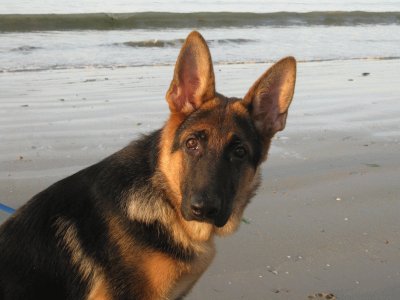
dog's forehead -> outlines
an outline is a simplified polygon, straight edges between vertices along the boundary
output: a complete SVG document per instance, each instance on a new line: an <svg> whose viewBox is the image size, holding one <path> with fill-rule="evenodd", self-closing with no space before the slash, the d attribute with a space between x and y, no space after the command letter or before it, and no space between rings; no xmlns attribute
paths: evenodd
<svg viewBox="0 0 400 300"><path fill-rule="evenodd" d="M217 97L206 102L196 111L189 116L181 125L177 132L178 136L182 137L197 131L205 131L225 138L234 134L237 135L244 135L253 132L253 124L248 111L246 107L240 99L236 98Z"/></svg>

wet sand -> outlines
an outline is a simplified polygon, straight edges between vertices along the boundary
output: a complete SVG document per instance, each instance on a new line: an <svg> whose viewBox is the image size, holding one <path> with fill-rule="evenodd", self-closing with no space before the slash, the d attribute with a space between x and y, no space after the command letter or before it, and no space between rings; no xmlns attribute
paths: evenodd
<svg viewBox="0 0 400 300"><path fill-rule="evenodd" d="M231 237L217 239L217 255L214 262L192 291L188 299L302 299L316 292L331 292L339 299L397 299L400 292L400 187L399 183L400 165L400 60L373 61L355 61L300 63L298 67L298 82L286 129L275 137L268 160L263 166L263 184L245 213L245 221L238 232ZM48 185L114 152L139 135L162 126L168 112L164 96L172 75L172 67L142 67L144 68L67 70L19 73L0 73L0 202L16 208ZM242 96L267 66L255 64L215 66L218 91L229 96ZM0 220L4 220L6 214L0 213Z"/></svg>

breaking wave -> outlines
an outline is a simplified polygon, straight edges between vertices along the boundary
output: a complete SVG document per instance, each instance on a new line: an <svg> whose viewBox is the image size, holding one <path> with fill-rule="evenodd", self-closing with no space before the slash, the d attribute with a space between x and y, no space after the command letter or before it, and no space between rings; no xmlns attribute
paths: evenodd
<svg viewBox="0 0 400 300"><path fill-rule="evenodd" d="M113 46L126 46L136 48L165 48L163 47L180 48L185 40L183 39L161 40L157 39L149 39L151 40L131 41L120 43L114 43ZM256 40L250 39L237 39L215 39L207 40L208 45L219 44L245 44L253 42L256 42Z"/></svg>
<svg viewBox="0 0 400 300"><path fill-rule="evenodd" d="M0 32L18 32L64 30L103 30L126 29L195 28L242 27L267 26L275 27L290 26L345 26L378 25L400 24L400 12L376 12L354 11L349 12L341 11L317 11L304 13L292 12L255 13L237 12L204 12L182 13L160 12L118 13L96 13L74 14L6 14L0 15Z"/></svg>

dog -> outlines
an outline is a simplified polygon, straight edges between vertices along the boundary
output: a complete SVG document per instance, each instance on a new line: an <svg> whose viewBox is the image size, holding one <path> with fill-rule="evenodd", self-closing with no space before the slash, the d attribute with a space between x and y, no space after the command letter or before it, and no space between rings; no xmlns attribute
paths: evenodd
<svg viewBox="0 0 400 300"><path fill-rule="evenodd" d="M0 299L73 299L104 300L119 299L183 299L210 264L215 254L214 236L226 236L238 229L244 211L260 182L260 164L265 160L274 134L284 129L290 103L293 97L296 77L296 59L288 56L272 66L256 81L243 98L228 98L216 92L212 61L208 46L200 34L195 31L189 34L182 47L176 63L172 81L166 94L170 115L162 128L140 138L107 158L64 179L57 182L33 197L0 227Z"/></svg>

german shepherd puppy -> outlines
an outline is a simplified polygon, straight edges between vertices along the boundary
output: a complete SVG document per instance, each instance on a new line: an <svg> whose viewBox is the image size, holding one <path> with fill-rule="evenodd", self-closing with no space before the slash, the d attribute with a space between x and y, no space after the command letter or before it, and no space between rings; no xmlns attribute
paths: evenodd
<svg viewBox="0 0 400 300"><path fill-rule="evenodd" d="M183 299L211 262L215 254L214 235L224 236L233 233L241 222L243 212L260 181L259 166L266 159L271 140L276 132L284 129L289 106L294 92L297 62L291 57L282 59L265 72L253 85L243 99L226 97L216 92L212 61L207 44L198 32L192 32L185 41L178 57L172 81L165 96L171 113L164 127L140 138L102 161L58 182L36 195L3 224L0 230L0 299L72 299L106 300L141 299Z"/></svg>

